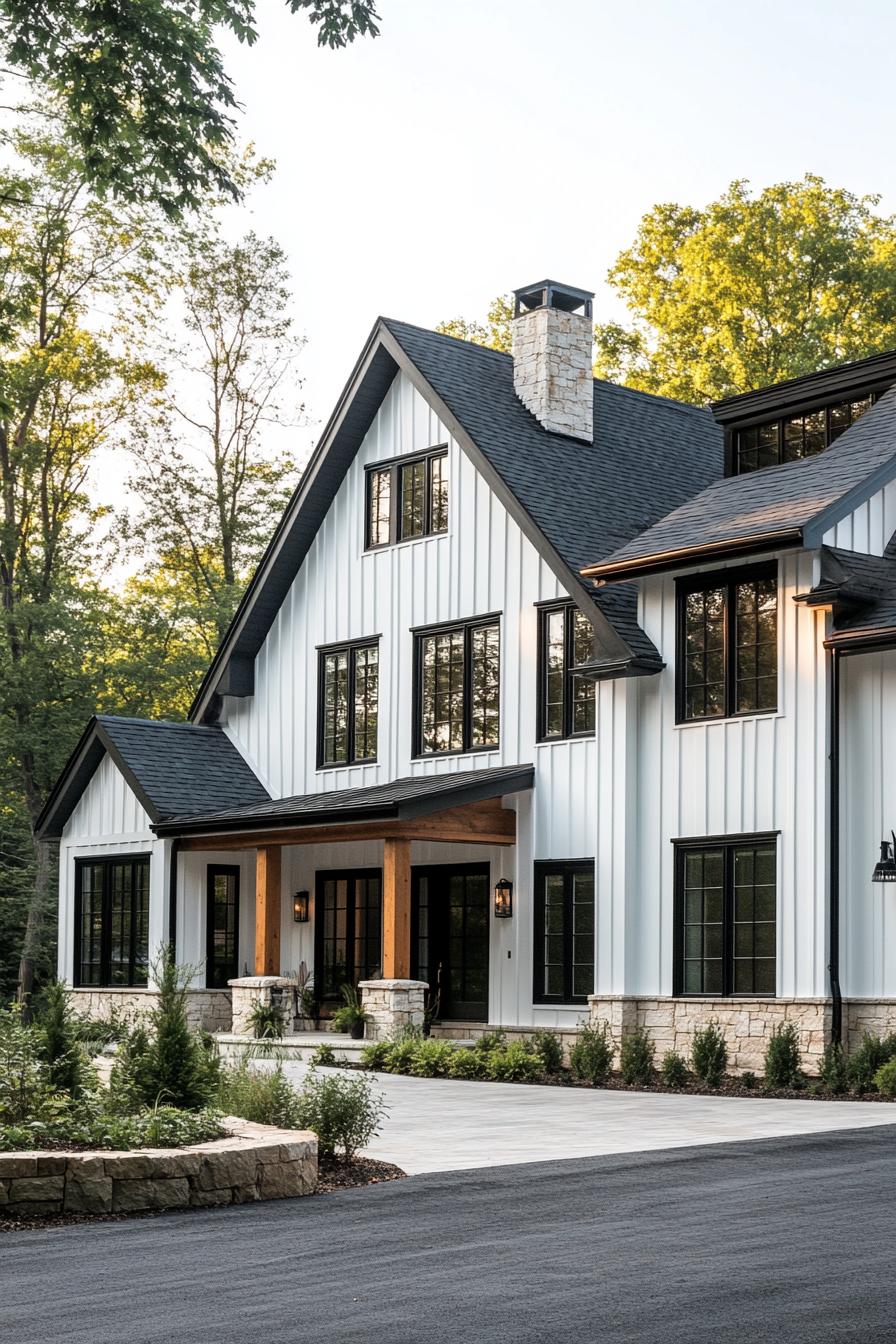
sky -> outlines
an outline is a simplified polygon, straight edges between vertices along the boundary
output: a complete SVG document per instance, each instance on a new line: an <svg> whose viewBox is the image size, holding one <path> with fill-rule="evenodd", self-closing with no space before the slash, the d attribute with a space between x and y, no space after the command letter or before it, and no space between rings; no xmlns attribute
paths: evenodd
<svg viewBox="0 0 896 1344"><path fill-rule="evenodd" d="M311 25L279 0L258 0L259 40L251 49L225 39L226 62L244 109L238 132L278 162L276 177L228 218L228 233L250 228L276 237L289 254L297 327L308 339L302 358L307 425L295 432L294 452L304 458L328 416L378 314L431 326L451 316L483 317L491 297L545 277L596 291L596 317L621 314L604 278L618 252L632 240L641 216L660 200L703 205L739 177L759 187L812 172L857 193L879 193L883 210L896 212L896 157L894 150L896 8L884 0L744 2L690 0L379 0L381 35L336 52L318 48Z"/></svg>

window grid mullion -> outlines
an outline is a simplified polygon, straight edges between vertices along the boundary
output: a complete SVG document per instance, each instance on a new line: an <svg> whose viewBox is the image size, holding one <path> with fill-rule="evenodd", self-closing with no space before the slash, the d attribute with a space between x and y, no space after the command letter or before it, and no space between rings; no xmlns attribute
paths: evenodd
<svg viewBox="0 0 896 1344"><path fill-rule="evenodd" d="M463 751L469 751L472 740L473 701L472 674L472 635L473 627L468 625L464 630L464 649L462 699L463 709L462 746Z"/></svg>
<svg viewBox="0 0 896 1344"><path fill-rule="evenodd" d="M572 653L572 646L574 623L572 617L573 608L567 607L564 611L564 675L563 679L564 693L563 717L564 737L572 737L573 721L573 687L571 669L573 660Z"/></svg>
<svg viewBox="0 0 896 1344"><path fill-rule="evenodd" d="M355 761L355 721L356 709L355 688L356 648L352 647L348 650L347 668L346 747L347 765Z"/></svg>
<svg viewBox="0 0 896 1344"><path fill-rule="evenodd" d="M573 987L573 877L571 871L567 870L563 874L564 888L564 898L563 902L564 916L564 1000L569 1003L572 999Z"/></svg>
<svg viewBox="0 0 896 1344"><path fill-rule="evenodd" d="M110 972L111 962L111 921L112 917L111 882L112 863L104 863L100 869L102 876L102 895L101 899L102 921L102 927L100 943L100 975L102 984L109 985L111 978Z"/></svg>

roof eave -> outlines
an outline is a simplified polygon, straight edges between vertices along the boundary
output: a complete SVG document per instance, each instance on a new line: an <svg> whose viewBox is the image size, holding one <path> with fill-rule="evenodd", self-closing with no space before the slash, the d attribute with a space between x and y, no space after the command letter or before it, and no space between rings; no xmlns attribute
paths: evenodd
<svg viewBox="0 0 896 1344"><path fill-rule="evenodd" d="M709 561L735 558L784 549L800 548L804 545L803 528L793 527L759 535L728 539L724 541L654 553L649 555L596 564L583 570L581 574L602 584L626 581L658 573L703 564Z"/></svg>

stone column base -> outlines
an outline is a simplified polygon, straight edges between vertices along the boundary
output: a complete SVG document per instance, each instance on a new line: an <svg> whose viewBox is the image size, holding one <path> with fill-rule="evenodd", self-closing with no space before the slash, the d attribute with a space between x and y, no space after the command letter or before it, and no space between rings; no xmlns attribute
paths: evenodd
<svg viewBox="0 0 896 1344"><path fill-rule="evenodd" d="M428 987L427 983L414 980L391 979L360 982L359 987L362 993L362 1004L365 1011L370 1014L372 1020L366 1024L365 1037L370 1040L381 1040L390 1038L397 1029L409 1026L422 1027L424 1020L424 997Z"/></svg>
<svg viewBox="0 0 896 1344"><path fill-rule="evenodd" d="M277 976L252 976L227 981L232 993L232 1033L253 1036L254 1031L249 1019L255 1004L259 1002L266 1004L272 1002L272 990L283 990L281 997L283 1008L283 1035L294 1035L294 1019L292 999L292 983L288 978Z"/></svg>

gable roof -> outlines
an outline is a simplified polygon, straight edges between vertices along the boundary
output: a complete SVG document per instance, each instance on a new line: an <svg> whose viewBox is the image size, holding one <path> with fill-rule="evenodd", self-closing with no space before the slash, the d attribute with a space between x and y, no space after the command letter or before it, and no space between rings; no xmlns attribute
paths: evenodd
<svg viewBox="0 0 896 1344"><path fill-rule="evenodd" d="M109 754L153 823L179 813L269 801L269 794L220 727L164 722L100 715L92 719L64 769L38 820L37 831L41 838L58 837L105 754Z"/></svg>
<svg viewBox="0 0 896 1344"><path fill-rule="evenodd" d="M396 372L404 371L468 455L519 526L595 624L599 659L618 669L657 670L662 664L656 649L637 624L635 589L596 593L583 582L579 571L586 562L612 551L719 476L723 468L723 436L708 411L594 380L595 437L593 445L545 431L514 393L512 356L391 319L379 319L193 703L191 719L208 715L216 693L251 694L253 661Z"/></svg>
<svg viewBox="0 0 896 1344"><path fill-rule="evenodd" d="M896 475L896 392L893 388L829 448L816 456L717 481L599 562L588 565L584 571L589 577L612 582L683 566L708 558L750 554L788 547L820 547L825 532Z"/></svg>
<svg viewBox="0 0 896 1344"><path fill-rule="evenodd" d="M823 603L832 607L833 615L831 635L825 640L826 647L858 650L870 647L896 646L896 556L886 553L880 556L823 546L821 553L821 570L818 584L798 599L810 605Z"/></svg>

